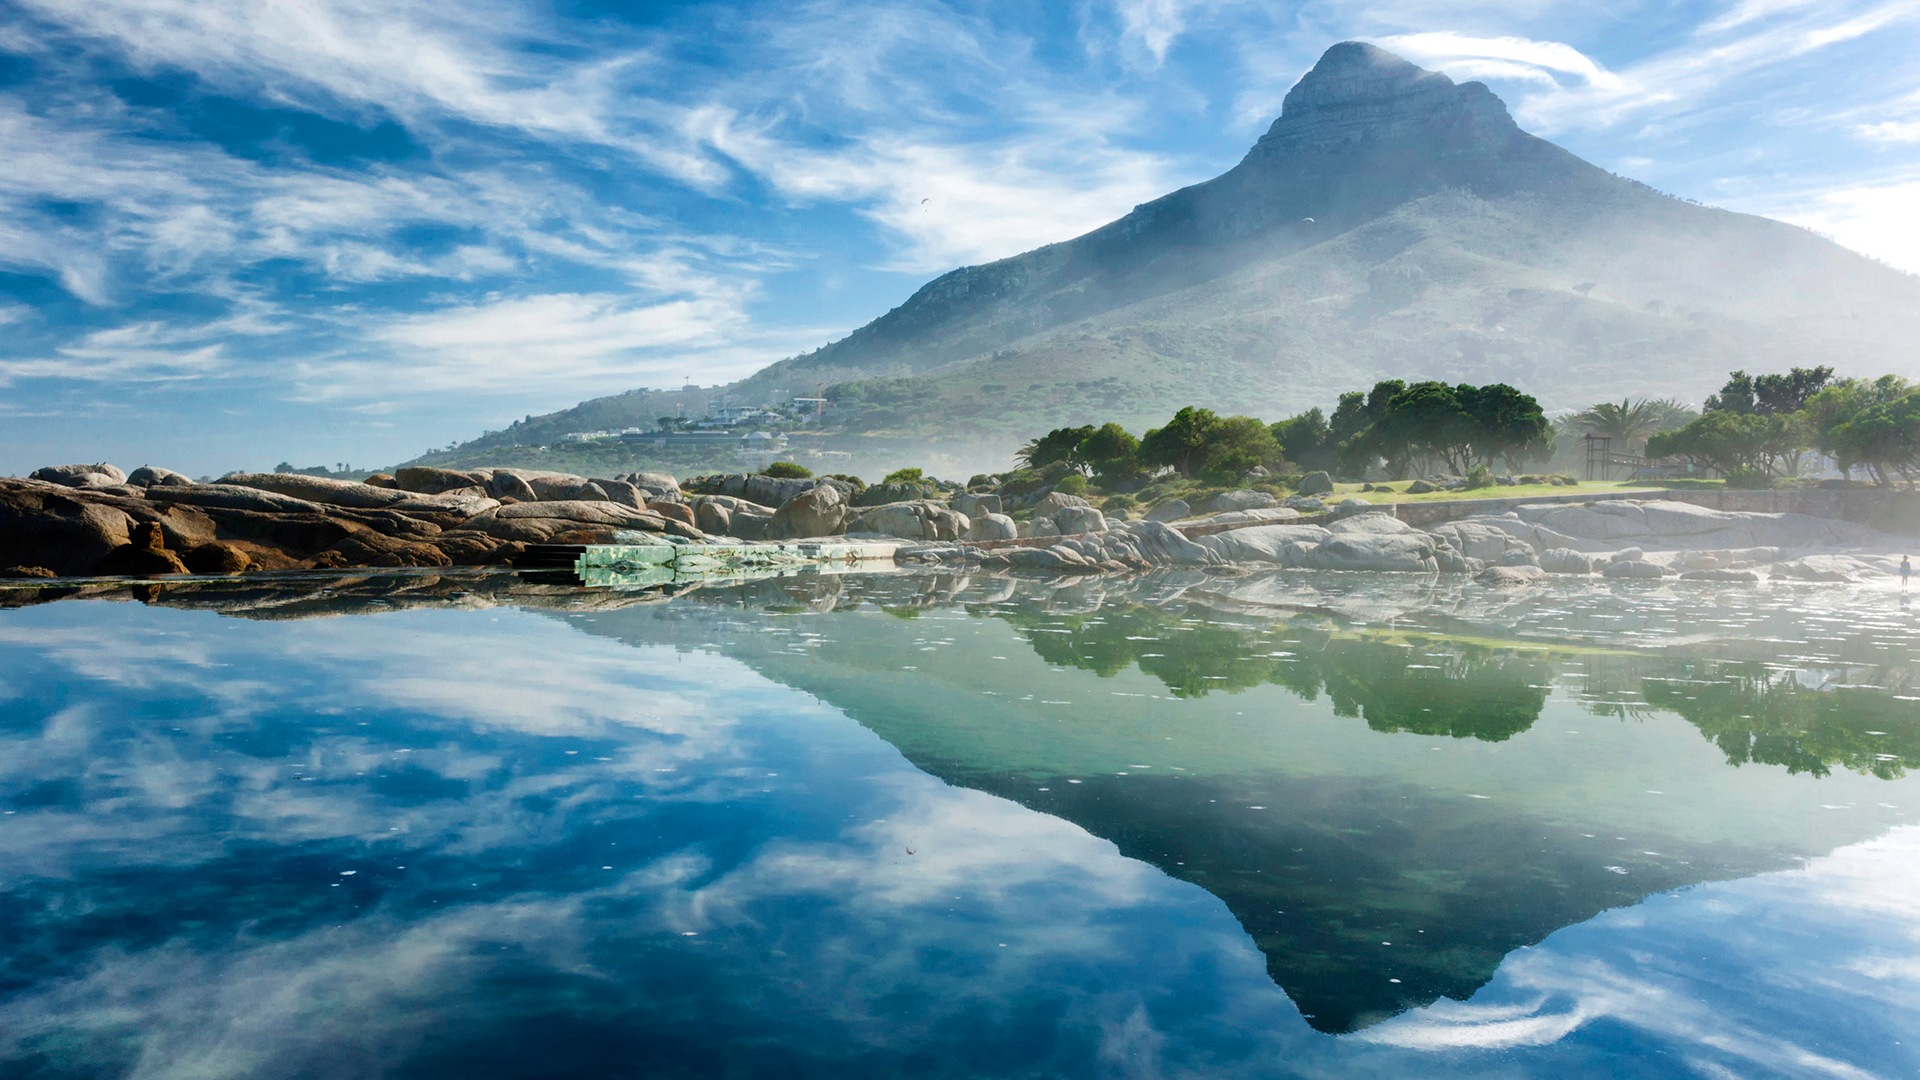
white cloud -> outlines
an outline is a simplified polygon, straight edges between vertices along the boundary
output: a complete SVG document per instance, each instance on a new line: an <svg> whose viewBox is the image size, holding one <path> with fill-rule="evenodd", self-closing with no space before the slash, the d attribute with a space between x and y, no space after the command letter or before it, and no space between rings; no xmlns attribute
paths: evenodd
<svg viewBox="0 0 1920 1080"><path fill-rule="evenodd" d="M1810 193L1790 203L1771 201L1764 209L1768 214L1829 236L1842 245L1912 273L1920 273L1920 215L1913 209L1920 204L1920 178L1892 182L1846 186Z"/></svg>
<svg viewBox="0 0 1920 1080"><path fill-rule="evenodd" d="M1164 61L1168 49L1185 28L1186 0L1117 0L1116 9L1122 23L1122 39L1145 49L1157 63Z"/></svg>
<svg viewBox="0 0 1920 1080"><path fill-rule="evenodd" d="M904 244L887 265L888 269L925 273L1002 258L1094 229L1176 186L1170 163L1154 154L1122 149L1064 123L982 144L965 144L906 134L876 135L838 151L816 151L784 142L765 132L740 126L730 114L711 111L704 119L705 141L797 203L833 200L857 204L861 213L889 229Z"/></svg>

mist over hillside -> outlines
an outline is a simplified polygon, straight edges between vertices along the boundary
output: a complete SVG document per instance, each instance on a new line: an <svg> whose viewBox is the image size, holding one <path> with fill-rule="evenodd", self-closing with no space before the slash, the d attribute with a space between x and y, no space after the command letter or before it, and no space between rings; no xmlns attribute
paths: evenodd
<svg viewBox="0 0 1920 1080"><path fill-rule="evenodd" d="M1515 384L1556 409L1629 394L1699 400L1735 368L1760 371L1829 363L1843 374L1920 373L1920 282L1797 227L1684 202L1609 173L1521 130L1489 88L1424 70L1369 44L1334 45L1286 97L1282 114L1239 164L1218 178L1168 194L1082 237L937 277L897 308L821 350L783 360L732 386L692 394L626 393L527 421L457 449L478 457L584 430L641 425L716 398L757 403L828 391L826 426L845 436L906 437L901 464L939 459L996 467L1020 441L1057 424L1116 420L1140 430L1188 403L1275 419L1387 377Z"/></svg>

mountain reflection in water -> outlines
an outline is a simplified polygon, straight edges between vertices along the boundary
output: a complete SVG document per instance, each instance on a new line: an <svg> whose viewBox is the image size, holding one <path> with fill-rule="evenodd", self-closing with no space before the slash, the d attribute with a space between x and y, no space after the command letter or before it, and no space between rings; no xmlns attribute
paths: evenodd
<svg viewBox="0 0 1920 1080"><path fill-rule="evenodd" d="M464 898L528 892L604 906L594 849L639 843L621 822L645 822L652 858L673 858L676 834L701 835L699 862L664 874L705 896L721 882L768 879L773 848L860 818L870 761L814 769L812 821L796 821L796 803L757 809L756 768L772 791L819 747L767 753L716 741L705 708L768 708L744 688L663 681L654 656L725 657L861 723L929 775L1064 820L1222 901L1311 1027L1392 1044L1442 999L1481 1001L1521 951L1607 911L1691 885L1778 871L1917 819L1905 773L1920 757L1920 717L1913 706L1913 628L1889 597L1786 590L1717 591L1711 615L1673 588L1549 588L1518 593L1343 575L1235 579L1165 573L1114 583L898 573L786 578L694 589L677 598L535 585L512 578L418 575L266 584L173 584L139 594L145 603L268 621L420 609L461 618L485 656L423 653L397 682L332 683L354 652L290 656L276 693L309 696L319 713L259 716L220 736L219 753L254 762L315 761L292 777L247 779L193 843L226 855L142 862L143 821L90 832L74 859L37 847L8 893L9 959L0 962L0 993L42 992L88 944L128 951L179 948L179 933L289 935L374 910L401 926ZM496 808L484 830L355 873L318 901L300 882L335 873L334 820L291 796L314 779L354 804L355 831L389 815L403 832ZM518 654L527 631L495 641L472 627L495 604L535 610L587 636L637 646L634 675L585 649L564 696L566 661L551 650ZM111 806L98 770L16 767L1 775L16 820L52 821ZM925 866L981 827L988 802L966 801L967 814L886 834L886 857ZM484 992L559 1023L582 988L547 971L551 956ZM655 942L634 942L666 982L623 966L604 987L629 995L700 977ZM16 735L59 715L67 689L28 709L19 672L0 671L0 702ZM359 710L369 710L356 776L321 769L315 726L351 743ZM461 720L488 694L527 714L539 739ZM556 783L537 761L642 775L647 783L623 795L625 780ZM580 719L631 707L673 718L636 719L650 746ZM141 704L149 723L194 725L176 690ZM217 701L245 692L268 673L199 673ZM214 762L181 752L170 769L205 799ZM471 843L508 844L508 857L476 862L458 852ZM840 744L816 718L783 739ZM60 873L88 883L85 916L58 884ZM1050 840L1063 875L1085 858ZM692 1072L727 1062L693 1053L676 1065ZM644 1030L671 1042L674 1025L655 1015ZM629 800L677 793L642 816ZM886 887L858 875L837 879L854 891ZM814 978L796 968L780 976L795 991ZM731 1061L750 1072L779 1056ZM211 626L168 631L206 639ZM543 691L518 691L515 671Z"/></svg>

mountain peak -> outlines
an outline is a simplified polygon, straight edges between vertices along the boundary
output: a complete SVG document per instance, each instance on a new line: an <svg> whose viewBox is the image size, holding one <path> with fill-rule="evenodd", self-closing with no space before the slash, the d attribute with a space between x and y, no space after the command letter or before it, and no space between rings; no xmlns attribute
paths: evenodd
<svg viewBox="0 0 1920 1080"><path fill-rule="evenodd" d="M1497 141L1519 133L1503 103L1482 83L1456 84L1445 75L1422 68L1386 50L1365 42L1347 41L1332 45L1284 99L1282 113L1261 141L1320 147L1439 128L1478 142Z"/></svg>

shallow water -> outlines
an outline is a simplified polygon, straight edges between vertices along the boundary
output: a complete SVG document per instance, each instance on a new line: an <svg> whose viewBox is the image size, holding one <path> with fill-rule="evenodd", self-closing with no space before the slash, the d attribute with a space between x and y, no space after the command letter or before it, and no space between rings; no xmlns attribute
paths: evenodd
<svg viewBox="0 0 1920 1080"><path fill-rule="evenodd" d="M1164 573L1117 583L920 574L801 576L663 595L424 575L97 591L0 612L0 1076L727 1076L1911 1076L1920 1068L1920 834L1920 624L1895 590L1566 584L1507 593L1442 579L1283 573L1246 578ZM0 592L0 605L53 595Z"/></svg>

